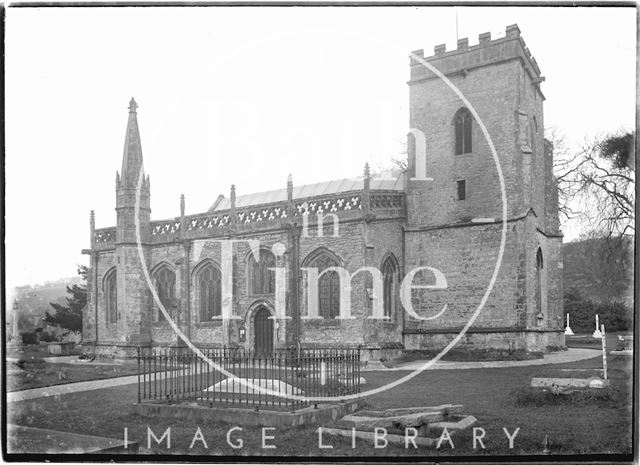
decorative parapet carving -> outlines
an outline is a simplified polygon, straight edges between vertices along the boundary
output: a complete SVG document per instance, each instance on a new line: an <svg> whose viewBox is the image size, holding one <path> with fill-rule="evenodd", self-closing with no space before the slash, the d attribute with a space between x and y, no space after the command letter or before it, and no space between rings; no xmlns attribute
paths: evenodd
<svg viewBox="0 0 640 465"><path fill-rule="evenodd" d="M248 209L238 211L237 215L239 224L255 223L269 221L287 219L287 210L286 203L283 202L282 204Z"/></svg>
<svg viewBox="0 0 640 465"><path fill-rule="evenodd" d="M371 209L387 209L404 208L404 193L375 193L371 195L370 201L370 205Z"/></svg>
<svg viewBox="0 0 640 465"><path fill-rule="evenodd" d="M94 236L95 244L97 247L101 247L115 244L116 236L116 227L110 228L95 229Z"/></svg>
<svg viewBox="0 0 640 465"><path fill-rule="evenodd" d="M229 225L229 214L199 214L199 215L186 216L187 231L206 230Z"/></svg>
<svg viewBox="0 0 640 465"><path fill-rule="evenodd" d="M175 219L173 220L168 220L157 222L151 222L151 235L155 236L167 234L174 234L180 230L180 219Z"/></svg>
<svg viewBox="0 0 640 465"><path fill-rule="evenodd" d="M151 241L155 243L171 242L175 240L183 227L185 238L195 238L215 236L222 236L229 233L228 229L231 223L229 210L185 216L181 227L181 218L154 221L150 223ZM304 199L296 199L294 203L294 211L298 216L307 213L312 215L334 213L338 214L342 213L346 214L353 213L363 214L363 197L361 191L353 191L329 196L324 198L318 197L312 197ZM236 210L238 227L257 225L276 225L289 217L287 201L277 203L240 208ZM404 192L381 192L372 191L369 198L371 210L396 210L404 208ZM115 245L116 233L116 228L106 228L95 231L96 247L103 248Z"/></svg>
<svg viewBox="0 0 640 465"><path fill-rule="evenodd" d="M353 194L349 194L337 196L327 199L319 199L315 198L300 200L295 205L297 212L301 215L306 212L314 214L329 213L334 213L342 211L349 211L361 209L361 193L355 193Z"/></svg>

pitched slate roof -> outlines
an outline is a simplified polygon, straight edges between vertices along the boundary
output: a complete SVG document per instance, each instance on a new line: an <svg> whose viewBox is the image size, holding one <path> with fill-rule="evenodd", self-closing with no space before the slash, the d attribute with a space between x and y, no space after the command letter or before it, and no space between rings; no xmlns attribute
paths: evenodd
<svg viewBox="0 0 640 465"><path fill-rule="evenodd" d="M364 177L360 176L298 186L293 186L293 198L295 199L315 197L361 190L364 188ZM249 206L287 201L287 188L236 196L236 208L241 208ZM370 190L381 190L404 191L405 185L405 176L403 172L382 172L371 179ZM211 212L230 209L230 198L219 198L207 211Z"/></svg>

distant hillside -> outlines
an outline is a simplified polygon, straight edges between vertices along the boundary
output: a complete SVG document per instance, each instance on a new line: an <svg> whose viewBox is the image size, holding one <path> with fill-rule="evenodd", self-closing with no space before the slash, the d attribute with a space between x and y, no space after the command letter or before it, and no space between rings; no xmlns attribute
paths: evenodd
<svg viewBox="0 0 640 465"><path fill-rule="evenodd" d="M597 302L603 302L624 301L628 303L633 303L633 246L633 240L630 238L614 242L601 238L594 238L563 244L563 284L565 292L573 288L577 289L583 297L589 298Z"/></svg>
<svg viewBox="0 0 640 465"><path fill-rule="evenodd" d="M81 277L73 277L71 278L62 278L55 281L51 281L41 284L18 286L11 291L12 300L8 302L8 311L12 311L13 307L13 300L17 301L20 315L19 324L19 328L20 332L29 331L39 327L43 327L42 319L45 315L45 311L54 312L49 302L56 302L62 304L66 304L67 291L67 287L81 282Z"/></svg>

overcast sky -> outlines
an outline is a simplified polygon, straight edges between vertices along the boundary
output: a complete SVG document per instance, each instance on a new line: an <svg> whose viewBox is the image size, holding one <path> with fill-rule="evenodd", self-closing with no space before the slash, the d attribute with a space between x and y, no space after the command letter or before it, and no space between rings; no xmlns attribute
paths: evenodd
<svg viewBox="0 0 640 465"><path fill-rule="evenodd" d="M479 34L490 30L494 38L504 36L505 27L516 22L547 80L543 84L546 126L560 127L573 143L602 132L634 128L635 98L636 20L634 8L396 7L370 8L8 8L6 16L6 275L7 287L75 275L76 264L89 261L79 251L89 247L89 210L95 209L97 227L115 226L115 172L120 169L129 98L136 97L146 173L150 174L152 219L162 219L179 215L179 195L185 193L188 214L206 211L220 193L228 195L230 184L235 183L239 194L284 187L289 172L298 184L360 175L365 162L384 167L400 152L408 129L408 52L421 48L430 56L434 45L445 42L449 50L456 47L456 9L459 35L475 46ZM566 228L567 239L575 238L579 231L575 226Z"/></svg>

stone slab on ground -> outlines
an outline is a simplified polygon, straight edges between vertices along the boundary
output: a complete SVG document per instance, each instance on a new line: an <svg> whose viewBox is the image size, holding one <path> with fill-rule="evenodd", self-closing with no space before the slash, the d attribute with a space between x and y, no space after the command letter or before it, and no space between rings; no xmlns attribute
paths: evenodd
<svg viewBox="0 0 640 465"><path fill-rule="evenodd" d="M468 416L462 415L455 415L445 421L430 423L426 427L429 434L434 434L440 435L444 430L445 427L450 433L467 429L476 423L477 419L473 416L469 415Z"/></svg>
<svg viewBox="0 0 640 465"><path fill-rule="evenodd" d="M388 416L408 414L426 412L441 412L446 415L447 414L461 413L463 410L463 405L445 404L438 406L407 407L401 408L392 408L382 411Z"/></svg>
<svg viewBox="0 0 640 465"><path fill-rule="evenodd" d="M444 421L430 423L426 423L418 427L403 427L399 425L380 426L361 424L357 424L341 419L331 425L333 428L352 431L354 428L358 431L374 433L377 428L384 428L388 434L393 434L402 436L407 434L407 430L416 429L418 437L424 437L439 438L445 427L451 436L456 433L467 429L477 423L477 419L473 416L467 415L452 415Z"/></svg>
<svg viewBox="0 0 640 465"><path fill-rule="evenodd" d="M416 446L432 447L437 443L445 427L450 435L456 434L469 428L478 421L475 417L462 414L463 406L458 404L445 404L437 406L426 406L378 410L362 410L346 415L332 425L332 428L321 428L329 435L340 437L349 438L354 442L354 437L374 443L382 434L390 444L408 447L408 441L415 442Z"/></svg>
<svg viewBox="0 0 640 465"><path fill-rule="evenodd" d="M48 363L59 364L59 363L64 364L92 365L100 366L109 365L111 366L116 365L123 365L126 361L117 359L109 360L100 359L88 360L83 360L79 359L77 355L72 355L70 356L44 357L42 360Z"/></svg>
<svg viewBox="0 0 640 465"><path fill-rule="evenodd" d="M633 350L631 349L625 349L621 350L615 350L610 352L611 356L612 355L633 356Z"/></svg>
<svg viewBox="0 0 640 465"><path fill-rule="evenodd" d="M238 425L249 426L288 427L307 425L324 424L338 420L342 416L356 411L360 406L360 402L356 400L332 404L317 404L317 409L313 405L305 407L300 406L293 411L281 411L269 410L269 406L262 406L257 412L254 405L250 404L244 408L240 407L231 407L227 405L222 407L214 406L195 405L186 403L170 404L162 402L145 402L133 404L133 411L140 415L155 418L161 417L166 418L177 418L198 421L223 421Z"/></svg>
<svg viewBox="0 0 640 465"><path fill-rule="evenodd" d="M49 354L56 355L70 355L70 352L75 348L76 342L51 342L47 344L47 350Z"/></svg>
<svg viewBox="0 0 640 465"><path fill-rule="evenodd" d="M278 393L282 393L290 395L300 395L304 393L301 390L291 385L280 380L267 379L261 378L227 378L205 389L205 391L221 393L234 393L252 395L267 394L256 388L265 389Z"/></svg>
<svg viewBox="0 0 640 465"><path fill-rule="evenodd" d="M316 434L320 434L320 429L323 436L333 436L345 438L352 440L354 436L358 439L364 440L370 443L375 443L376 439L376 432L361 431L348 429L330 428L321 427L316 430ZM389 444L405 447L413 441L417 447L434 447L437 443L438 439L424 437L414 436L411 434L405 435L387 434L383 437L388 441Z"/></svg>
<svg viewBox="0 0 640 465"><path fill-rule="evenodd" d="M531 379L531 387L544 388L550 388L554 386L560 388L601 388L609 384L608 380L593 377L589 378L537 378L535 377Z"/></svg>
<svg viewBox="0 0 640 465"><path fill-rule="evenodd" d="M443 420L444 416L442 412L436 411L431 412L424 412L402 415L377 417L358 415L348 415L340 419L344 422L348 422L352 423L357 427L395 427L399 428L414 427L418 427L424 424Z"/></svg>
<svg viewBox="0 0 640 465"><path fill-rule="evenodd" d="M388 369L381 361L377 360L368 360L365 365L366 369L373 371L376 370L384 370Z"/></svg>
<svg viewBox="0 0 640 465"><path fill-rule="evenodd" d="M94 436L84 435L66 432L15 425L9 424L7 430L7 452L13 454L94 454L98 453L117 454L136 454L140 445L136 442L129 442L126 446L123 440Z"/></svg>

